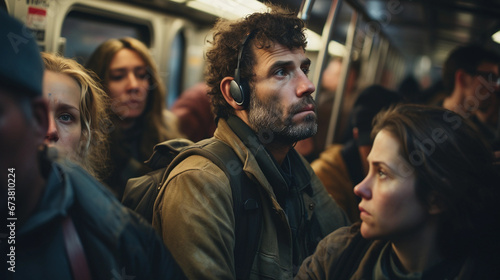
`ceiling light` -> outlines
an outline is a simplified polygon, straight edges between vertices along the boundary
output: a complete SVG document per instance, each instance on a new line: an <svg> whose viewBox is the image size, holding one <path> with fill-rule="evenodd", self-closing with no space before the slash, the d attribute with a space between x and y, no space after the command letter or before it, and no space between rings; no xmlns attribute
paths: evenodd
<svg viewBox="0 0 500 280"><path fill-rule="evenodd" d="M492 35L492 40L497 43L500 44L500 30L498 31Z"/></svg>
<svg viewBox="0 0 500 280"><path fill-rule="evenodd" d="M267 6L259 1L253 0L216 0L218 1L210 0L193 0L188 2L187 1L187 6L204 12L209 13L218 17L229 19L235 19L242 18L250 14L257 12L263 12L267 11Z"/></svg>

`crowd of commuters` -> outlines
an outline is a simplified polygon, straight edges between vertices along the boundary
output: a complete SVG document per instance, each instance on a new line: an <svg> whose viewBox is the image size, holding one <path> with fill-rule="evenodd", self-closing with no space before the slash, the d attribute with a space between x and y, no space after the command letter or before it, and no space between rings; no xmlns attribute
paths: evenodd
<svg viewBox="0 0 500 280"><path fill-rule="evenodd" d="M489 279L500 274L497 241L499 215L494 200L500 193L500 175L497 163L500 156L499 55L476 45L459 47L450 54L443 68L444 95L441 99L424 96L413 79L405 83L398 92L376 85L358 91L356 84L360 69L357 60L349 69L341 118L344 142L331 145L316 144L321 105L333 106L327 93L318 104L312 97L315 87L307 76L312 63L306 54L305 23L290 11L270 4L270 10L235 20L219 19L212 30L206 55L205 81L185 91L169 112L165 107L166 90L149 49L139 40L127 37L107 40L94 51L85 66L56 54L40 52L35 40L20 22L0 10L0 58L0 173L3 178L15 178L15 190L2 183L1 218L6 221L12 195L15 191L15 244L8 243L0 229L3 268L0 279L388 279ZM120 203L128 180L152 173L146 162L159 142L181 138L226 146L232 159L225 163L228 170L200 154L188 156L151 185L158 193L153 199L151 224ZM235 204L259 213L256 250L237 251L237 245L245 242ZM324 92L334 92L342 61L333 57L323 76ZM243 174L242 184L248 184L256 196L240 203L228 171ZM14 33L23 38L17 45L6 39Z"/></svg>

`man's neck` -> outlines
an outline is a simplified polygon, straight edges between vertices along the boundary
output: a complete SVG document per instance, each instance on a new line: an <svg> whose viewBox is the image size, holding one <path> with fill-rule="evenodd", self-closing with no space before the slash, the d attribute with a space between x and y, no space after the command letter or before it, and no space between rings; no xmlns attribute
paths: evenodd
<svg viewBox="0 0 500 280"><path fill-rule="evenodd" d="M292 145L287 145L279 144L272 142L273 143L265 144L264 146L274 158L279 165L281 166L288 153L292 147Z"/></svg>
<svg viewBox="0 0 500 280"><path fill-rule="evenodd" d="M459 113L461 113L457 111L460 111L458 107L464 105L464 93L457 89L449 96L447 97L443 100L443 107L446 109Z"/></svg>

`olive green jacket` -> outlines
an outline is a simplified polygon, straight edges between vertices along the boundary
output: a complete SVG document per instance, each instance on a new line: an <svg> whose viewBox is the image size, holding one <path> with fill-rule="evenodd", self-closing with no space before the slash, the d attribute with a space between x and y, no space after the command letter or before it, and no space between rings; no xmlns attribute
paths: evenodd
<svg viewBox="0 0 500 280"><path fill-rule="evenodd" d="M233 253L235 242L235 226L232 194L228 179L224 172L208 159L200 156L191 156L174 168L159 193L154 206L153 224L177 262L189 279L235 279L234 257ZM278 170L256 136L241 120L237 119L238 124L243 124L247 139L243 142L232 129L226 120L220 119L214 136L231 146L242 163L244 173L259 184L263 211L261 239L249 279L292 279L294 275L292 248L292 232L284 210L278 203L270 181L283 180ZM314 214L318 222L321 232L314 236L316 246L320 239L336 229L349 223L347 217L328 194L305 160L292 150L299 162L292 162L300 188L310 188L310 194L303 194L303 206L304 216L310 219ZM300 262L313 252L306 249L306 240L308 235L307 220L303 224L299 239ZM257 162L255 155L269 157L265 173ZM270 172L277 175L273 178L265 178Z"/></svg>

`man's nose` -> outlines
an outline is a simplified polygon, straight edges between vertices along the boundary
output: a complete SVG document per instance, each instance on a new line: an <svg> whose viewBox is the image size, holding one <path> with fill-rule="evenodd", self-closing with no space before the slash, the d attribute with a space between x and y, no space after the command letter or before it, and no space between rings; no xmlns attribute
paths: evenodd
<svg viewBox="0 0 500 280"><path fill-rule="evenodd" d="M315 86L303 72L300 73L298 79L299 79L298 83L297 92L297 96L300 97L311 95L315 90Z"/></svg>

